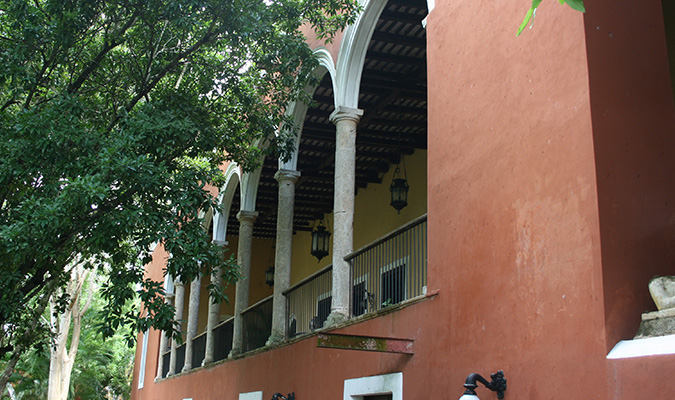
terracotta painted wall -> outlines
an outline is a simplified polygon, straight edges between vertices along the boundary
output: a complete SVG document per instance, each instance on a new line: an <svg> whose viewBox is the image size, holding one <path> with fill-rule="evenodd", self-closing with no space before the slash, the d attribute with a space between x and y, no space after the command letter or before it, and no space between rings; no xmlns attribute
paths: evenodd
<svg viewBox="0 0 675 400"><path fill-rule="evenodd" d="M672 378L675 355L660 355L658 356L640 357L608 361L609 375L608 388L612 399L670 399L675 391L675 383Z"/></svg>
<svg viewBox="0 0 675 400"><path fill-rule="evenodd" d="M516 39L516 29L530 3L467 1L439 2L429 17L428 31L429 121L429 286L440 290L439 299L444 307L439 329L443 331L452 365L445 379L460 383L470 372L490 373L503 368L509 381L508 399L570 399L607 398L597 382L606 381L602 282L593 143L583 15L555 2L542 2L534 26Z"/></svg>
<svg viewBox="0 0 675 400"><path fill-rule="evenodd" d="M631 338L636 332L642 312L655 309L647 288L648 281L655 275L675 274L675 186L672 181L675 171L675 113L667 54L661 1L652 0L641 2L619 1L597 1L589 6L585 23L587 38L591 107L596 164L602 252L605 311L608 351L618 340Z"/></svg>

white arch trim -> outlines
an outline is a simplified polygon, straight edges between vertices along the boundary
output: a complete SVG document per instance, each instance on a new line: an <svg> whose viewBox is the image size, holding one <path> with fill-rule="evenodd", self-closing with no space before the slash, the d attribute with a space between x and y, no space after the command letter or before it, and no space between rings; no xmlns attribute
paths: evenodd
<svg viewBox="0 0 675 400"><path fill-rule="evenodd" d="M224 185L220 190L218 198L219 211L214 214L213 219L214 228L213 233L213 243L226 243L227 226L231 205L238 186L241 191L241 169L236 163L232 162L225 171L226 180Z"/></svg>
<svg viewBox="0 0 675 400"><path fill-rule="evenodd" d="M254 171L249 173L244 173L242 177L241 196L241 203L240 210L255 211L256 209L256 203L258 186L260 181L262 166L262 161L261 166Z"/></svg>
<svg viewBox="0 0 675 400"><path fill-rule="evenodd" d="M378 19L388 0L359 0L364 10L355 23L346 29L342 41L336 67L337 73L336 78L335 105L336 109L340 106L357 109L358 105L359 89L363 66L368 46Z"/></svg>
<svg viewBox="0 0 675 400"><path fill-rule="evenodd" d="M287 113L293 117L293 123L298 129L298 133L295 139L294 148L294 152L291 158L286 162L279 161L278 169L297 170L298 154L301 136L305 118L308 107L304 102L295 102L290 104ZM320 65L314 72L315 76L320 80L326 73L330 74L332 86L333 86L334 100L339 89L336 85L336 68L331 53L324 47L319 47L313 51ZM305 92L311 95L316 90L316 86L309 86L305 88Z"/></svg>

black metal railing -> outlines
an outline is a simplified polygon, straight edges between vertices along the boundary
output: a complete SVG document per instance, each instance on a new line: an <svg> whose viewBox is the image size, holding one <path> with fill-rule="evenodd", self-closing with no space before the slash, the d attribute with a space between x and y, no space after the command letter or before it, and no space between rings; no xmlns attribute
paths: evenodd
<svg viewBox="0 0 675 400"><path fill-rule="evenodd" d="M170 366L170 350L162 355L163 358L162 363L162 373L161 377L164 378L168 375L169 370Z"/></svg>
<svg viewBox="0 0 675 400"><path fill-rule="evenodd" d="M233 318L231 318L221 323L214 328L214 357L213 361L219 361L227 358L232 348L233 330ZM193 369L201 366L206 354L206 331L193 339L193 346L192 367ZM176 373L181 372L184 365L186 344L184 343L177 348L176 359ZM170 351L162 353L162 378L165 378L168 374L170 366Z"/></svg>
<svg viewBox="0 0 675 400"><path fill-rule="evenodd" d="M214 361L219 361L227 358L232 348L233 336L234 319L233 317L214 327Z"/></svg>
<svg viewBox="0 0 675 400"><path fill-rule="evenodd" d="M183 368L185 363L186 343L182 343L177 349L176 352L176 363L175 372L176 374L181 372Z"/></svg>
<svg viewBox="0 0 675 400"><path fill-rule="evenodd" d="M287 338L292 338L322 328L331 310L332 292L332 266L330 265L306 278L288 290L284 292L287 303L287 311L286 320L288 325L287 330Z"/></svg>
<svg viewBox="0 0 675 400"><path fill-rule="evenodd" d="M193 338L193 346L192 361L191 365L193 369L201 366L205 356L206 346L206 332L205 332Z"/></svg>
<svg viewBox="0 0 675 400"><path fill-rule="evenodd" d="M266 342L271 335L272 315L272 296L263 300L248 308L242 312L242 347L243 352L250 351L265 346Z"/></svg>
<svg viewBox="0 0 675 400"><path fill-rule="evenodd" d="M351 263L350 279L352 283L350 304L351 316L356 316L375 311L420 295L425 293L427 281L427 214L421 216L344 258Z"/></svg>

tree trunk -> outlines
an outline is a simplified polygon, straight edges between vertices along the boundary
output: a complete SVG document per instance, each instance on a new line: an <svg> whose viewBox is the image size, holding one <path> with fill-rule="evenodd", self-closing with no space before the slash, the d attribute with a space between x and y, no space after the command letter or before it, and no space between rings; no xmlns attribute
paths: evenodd
<svg viewBox="0 0 675 400"><path fill-rule="evenodd" d="M54 284L50 283L45 289L45 293L41 299L39 299L37 307L34 312L33 316L28 326L26 327L24 335L26 336L30 336L31 332L36 329L38 323L48 304L51 297L51 294L54 290ZM0 388L5 388L7 385L9 380L20 357L26 349L22 345L18 344L14 349L7 364L5 365L4 370L0 376Z"/></svg>
<svg viewBox="0 0 675 400"><path fill-rule="evenodd" d="M70 297L69 303L61 315L55 315L55 296L50 302L52 327L55 333L55 342L51 349L48 395L48 400L66 400L68 396L72 371L79 343L81 329L82 317L89 307L94 291L90 271L85 271L80 263L73 268L70 281L65 289ZM88 280L88 297L84 305L80 305L84 284ZM69 346L68 341L71 325L73 329Z"/></svg>

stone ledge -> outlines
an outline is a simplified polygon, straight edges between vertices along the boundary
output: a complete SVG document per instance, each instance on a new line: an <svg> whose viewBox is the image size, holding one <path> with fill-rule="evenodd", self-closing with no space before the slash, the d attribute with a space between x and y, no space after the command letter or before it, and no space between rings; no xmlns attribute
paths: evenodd
<svg viewBox="0 0 675 400"><path fill-rule="evenodd" d="M670 316L666 317L662 317L651 319L643 319L634 338L639 339L653 337L657 337L671 335L675 335L675 316Z"/></svg>
<svg viewBox="0 0 675 400"><path fill-rule="evenodd" d="M675 317L675 308L669 308L671 309L666 309L658 311L651 312L645 313L642 314L642 321L654 320L655 319L670 317Z"/></svg>
<svg viewBox="0 0 675 400"><path fill-rule="evenodd" d="M675 335L670 335L668 336L654 337L641 339L625 340L619 342L610 352L606 358L609 359L619 359L660 355L670 355L675 354Z"/></svg>

